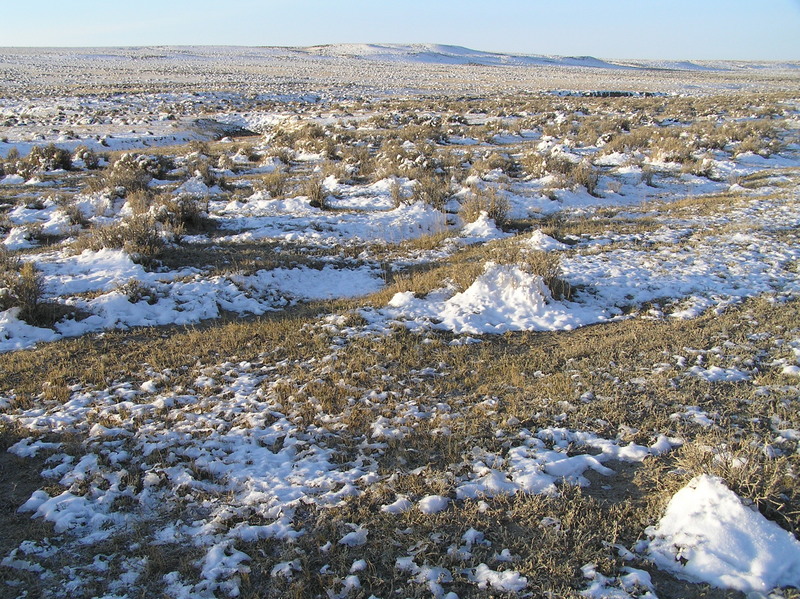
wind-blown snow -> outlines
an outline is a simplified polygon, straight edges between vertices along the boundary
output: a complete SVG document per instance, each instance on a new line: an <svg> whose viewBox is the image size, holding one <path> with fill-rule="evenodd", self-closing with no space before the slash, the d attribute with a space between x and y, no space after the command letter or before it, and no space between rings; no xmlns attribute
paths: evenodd
<svg viewBox="0 0 800 599"><path fill-rule="evenodd" d="M800 544L793 535L765 518L752 507L747 507L719 478L703 475L696 478L674 495L658 525L647 530L649 537L648 553L658 566L683 578L741 591L767 593L777 586L800 586Z"/></svg>

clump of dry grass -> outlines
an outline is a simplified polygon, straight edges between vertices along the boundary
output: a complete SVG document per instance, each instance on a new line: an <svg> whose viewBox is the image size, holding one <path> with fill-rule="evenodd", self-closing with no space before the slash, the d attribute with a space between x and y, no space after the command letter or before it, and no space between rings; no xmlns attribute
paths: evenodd
<svg viewBox="0 0 800 599"><path fill-rule="evenodd" d="M427 172L419 175L415 182L413 194L414 201L419 201L427 204L438 210L444 210L445 205L450 197L450 182L444 176L439 174Z"/></svg>
<svg viewBox="0 0 800 599"><path fill-rule="evenodd" d="M176 197L166 194L156 198L150 211L154 219L163 225L170 231L176 234L205 232L211 230L215 222L209 218L206 201L202 201L195 197L185 195Z"/></svg>
<svg viewBox="0 0 800 599"><path fill-rule="evenodd" d="M534 151L527 151L522 156L520 160L521 167L528 176L532 178L537 179L545 176L547 172L545 156L538 152Z"/></svg>
<svg viewBox="0 0 800 599"><path fill-rule="evenodd" d="M283 170L276 170L272 172L262 175L256 182L256 189L261 189L269 193L270 197L276 199L283 197L286 191L289 179L288 175Z"/></svg>
<svg viewBox="0 0 800 599"><path fill-rule="evenodd" d="M496 152L490 152L479 158L473 161L472 166L473 170L482 175L494 170L499 170L509 176L515 176L519 173L520 165L511 157L507 153Z"/></svg>
<svg viewBox="0 0 800 599"><path fill-rule="evenodd" d="M577 184L583 186L591 196L599 197L599 193L597 189L599 178L599 173L597 169L587 161L583 161L571 172L571 180Z"/></svg>
<svg viewBox="0 0 800 599"><path fill-rule="evenodd" d="M24 160L25 164L34 171L42 171L44 172L58 170L70 170L72 166L72 162L71 157L68 151L57 147L52 143L45 146L34 146Z"/></svg>
<svg viewBox="0 0 800 599"><path fill-rule="evenodd" d="M93 150L84 145L79 145L75 150L73 155L75 160L79 160L83 162L86 169L93 170L99 168L100 158Z"/></svg>
<svg viewBox="0 0 800 599"><path fill-rule="evenodd" d="M327 201L327 195L321 178L317 177L313 177L306 180L301 187L301 194L308 198L312 207L323 209L329 209L330 207Z"/></svg>
<svg viewBox="0 0 800 599"><path fill-rule="evenodd" d="M41 300L44 292L42 278L32 262L23 262L0 246L0 312L13 308L19 308L19 318L31 324L40 324L43 319Z"/></svg>
<svg viewBox="0 0 800 599"><path fill-rule="evenodd" d="M103 174L102 184L124 198L128 193L146 190L149 182L154 178L163 178L171 165L169 159L163 156L155 155L145 155L126 153L119 156Z"/></svg>
<svg viewBox="0 0 800 599"><path fill-rule="evenodd" d="M348 145L341 151L341 162L349 176L351 181L356 183L368 181L375 174L376 168L375 160L370 152L369 147L365 145Z"/></svg>
<svg viewBox="0 0 800 599"><path fill-rule="evenodd" d="M483 189L474 189L467 198L462 201L459 214L465 222L470 223L476 221L484 212L490 218L499 226L506 224L510 207L509 201L501 195L500 191L495 186Z"/></svg>
<svg viewBox="0 0 800 599"><path fill-rule="evenodd" d="M513 265L529 274L541 277L555 299L572 299L573 287L563 278L558 255L554 253L535 250L523 247L518 243L501 243L488 247L487 258L499 264Z"/></svg>

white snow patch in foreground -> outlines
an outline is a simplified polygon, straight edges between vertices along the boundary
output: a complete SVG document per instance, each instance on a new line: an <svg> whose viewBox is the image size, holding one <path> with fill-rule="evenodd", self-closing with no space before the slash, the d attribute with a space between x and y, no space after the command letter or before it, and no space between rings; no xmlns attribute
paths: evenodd
<svg viewBox="0 0 800 599"><path fill-rule="evenodd" d="M657 527L649 527L646 532L651 538L648 549L650 556L658 566L688 580L708 583L717 587L734 589L744 592L767 592L776 587L800 586L800 543L791 534L765 518L759 512L745 506L736 494L727 488L720 478L703 475L695 478L673 497Z"/></svg>

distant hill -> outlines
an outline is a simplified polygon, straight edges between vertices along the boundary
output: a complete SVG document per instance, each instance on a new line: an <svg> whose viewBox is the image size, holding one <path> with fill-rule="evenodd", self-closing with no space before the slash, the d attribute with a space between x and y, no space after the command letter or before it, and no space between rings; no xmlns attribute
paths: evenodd
<svg viewBox="0 0 800 599"><path fill-rule="evenodd" d="M628 60L605 60L589 56L568 56L498 53L475 50L461 46L434 44L365 44L347 43L291 48L294 53L316 56L380 62L421 63L426 64L533 67L542 66L595 68L600 69L621 69L687 71L730 71L754 69L763 70L800 70L800 62L729 61L649 60L636 59Z"/></svg>
<svg viewBox="0 0 800 599"><path fill-rule="evenodd" d="M400 62L434 64L478 65L485 66L567 66L616 69L621 68L636 68L623 65L618 65L589 56L573 57L496 53L475 50L459 46L434 44L332 44L297 48L296 51L318 56L327 56L385 62Z"/></svg>

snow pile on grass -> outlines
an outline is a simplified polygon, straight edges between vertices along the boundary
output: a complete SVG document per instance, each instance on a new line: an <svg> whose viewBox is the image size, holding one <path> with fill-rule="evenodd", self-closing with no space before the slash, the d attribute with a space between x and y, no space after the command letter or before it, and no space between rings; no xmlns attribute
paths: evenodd
<svg viewBox="0 0 800 599"><path fill-rule="evenodd" d="M449 503L449 499L439 495L431 495L425 497L418 502L418 507L423 514L433 514L438 513L446 509Z"/></svg>
<svg viewBox="0 0 800 599"><path fill-rule="evenodd" d="M569 248L569 246L545 234L540 230L536 229L526 241L527 245L533 249L543 251L565 250Z"/></svg>
<svg viewBox="0 0 800 599"><path fill-rule="evenodd" d="M744 592L768 592L775 587L800 586L800 543L791 534L765 518L757 511L744 505L736 494L726 487L721 479L702 474L674 495L667 507L666 513L657 526L646 531L650 538L648 553L658 566L689 580L708 583L718 587L735 589Z"/></svg>
<svg viewBox="0 0 800 599"><path fill-rule="evenodd" d="M607 319L608 315L602 308L586 307L573 303L554 300L542 277L528 273L517 265L504 265L488 262L483 273L466 291L446 297L447 290L439 290L422 299L416 298L412 292L397 293L390 301L388 307L381 312L392 320L430 323L437 327L459 333L475 334L527 330L568 330Z"/></svg>
<svg viewBox="0 0 800 599"><path fill-rule="evenodd" d="M510 237L512 234L503 232L497 225L495 220L491 219L486 212L481 212L480 216L474 221L465 225L462 229L460 235L463 240L468 243L475 243Z"/></svg>
<svg viewBox="0 0 800 599"><path fill-rule="evenodd" d="M477 583L478 588L483 589L490 588L497 591L510 593L514 593L522 590L527 587L527 578L514 571L508 571L500 572L492 570L485 564L481 563L474 571L470 579Z"/></svg>

